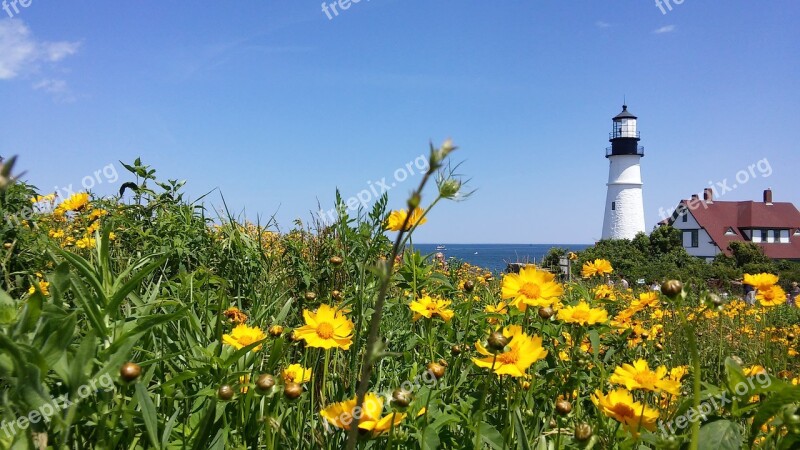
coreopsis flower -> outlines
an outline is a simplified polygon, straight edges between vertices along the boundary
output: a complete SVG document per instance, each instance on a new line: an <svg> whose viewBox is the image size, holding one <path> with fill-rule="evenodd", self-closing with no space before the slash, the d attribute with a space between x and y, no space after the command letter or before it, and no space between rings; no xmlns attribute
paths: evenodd
<svg viewBox="0 0 800 450"><path fill-rule="evenodd" d="M636 311L640 311L645 309L648 307L659 306L659 294L656 292L646 292L639 294L639 299L636 299L631 302L630 309Z"/></svg>
<svg viewBox="0 0 800 450"><path fill-rule="evenodd" d="M643 427L648 430L654 431L656 427L656 423L659 417L658 411L648 407L634 400L632 395L627 389L619 388L605 395L598 389L591 397L592 401L599 410L604 414L621 423L624 429L630 432L634 437L638 437L640 428Z"/></svg>
<svg viewBox="0 0 800 450"><path fill-rule="evenodd" d="M44 297L49 295L49 282L42 280L38 280L38 289ZM32 296L37 290L36 286L34 285L33 285L29 287L28 292Z"/></svg>
<svg viewBox="0 0 800 450"><path fill-rule="evenodd" d="M575 306L567 306L559 310L557 314L557 319L569 323L574 323L582 325L591 325L599 323L604 323L608 321L608 314L606 310L602 308L591 308L587 302L582 300Z"/></svg>
<svg viewBox="0 0 800 450"><path fill-rule="evenodd" d="M360 409L360 418L358 424L358 429L366 432L370 432L373 436L377 436L389 430L393 427L399 425L406 416L406 413L391 413L385 416L381 417L383 410L383 399L374 393L367 393ZM354 420L356 404L356 398L342 402L331 404L320 412L321 416L330 424L340 429L349 430Z"/></svg>
<svg viewBox="0 0 800 450"><path fill-rule="evenodd" d="M677 366L671 369L669 374L669 378L675 381L680 382L688 373L688 366L684 365L680 365L682 366Z"/></svg>
<svg viewBox="0 0 800 450"><path fill-rule="evenodd" d="M609 300L613 301L617 299L613 288L605 284L601 284L594 289L594 296L596 300Z"/></svg>
<svg viewBox="0 0 800 450"><path fill-rule="evenodd" d="M756 298L762 306L772 307L782 305L786 300L786 293L779 285L773 285L762 289L758 289L756 293Z"/></svg>
<svg viewBox="0 0 800 450"><path fill-rule="evenodd" d="M282 371L282 375L285 381L294 382L300 384L305 383L311 380L312 372L312 368L306 368L298 364L292 364L286 368Z"/></svg>
<svg viewBox="0 0 800 450"><path fill-rule="evenodd" d="M90 249L94 248L95 244L95 240L93 237L89 236L85 236L75 242L76 247L80 248L81 249Z"/></svg>
<svg viewBox="0 0 800 450"><path fill-rule="evenodd" d="M78 211L86 207L89 201L89 194L84 192L74 194L59 204L58 208L63 211Z"/></svg>
<svg viewBox="0 0 800 450"><path fill-rule="evenodd" d="M754 365L749 367L743 368L743 372L746 377L749 377L754 376L758 374L767 374L766 370L763 366L759 365Z"/></svg>
<svg viewBox="0 0 800 450"><path fill-rule="evenodd" d="M327 349L334 348L339 348L345 350L349 349L352 344L353 331L354 325L341 311L338 311L328 305L322 304L315 313L308 310L303 311L305 321L305 325L295 330L294 334L297 338L305 341L307 346Z"/></svg>
<svg viewBox="0 0 800 450"><path fill-rule="evenodd" d="M568 255L568 259L572 261L576 260L578 259L578 255L574 252L569 252Z"/></svg>
<svg viewBox="0 0 800 450"><path fill-rule="evenodd" d="M108 211L104 209L98 208L100 209L94 209L89 215L89 220L95 220L108 214Z"/></svg>
<svg viewBox="0 0 800 450"><path fill-rule="evenodd" d="M451 304L451 301L438 298L433 298L428 295L424 295L419 300L413 301L408 305L413 313L414 312L413 320L419 320L421 317L430 318L437 315L447 322L453 317L454 311L446 308Z"/></svg>
<svg viewBox="0 0 800 450"><path fill-rule="evenodd" d="M552 305L558 301L564 290L561 284L555 281L555 275L544 270L540 270L533 266L521 268L518 274L513 273L504 275L501 288L501 299L510 300L510 304L524 312L528 306L544 307Z"/></svg>
<svg viewBox="0 0 800 450"><path fill-rule="evenodd" d="M609 378L609 382L614 384L623 385L629 390L643 390L655 392L666 392L673 395L678 395L680 392L680 382L675 380L668 376L668 371L665 365L660 366L654 371L650 369L647 360L639 359L630 364L626 364L616 367L615 371Z"/></svg>
<svg viewBox="0 0 800 450"><path fill-rule="evenodd" d="M526 377L525 371L534 363L546 357L548 352L542 348L542 339L538 336L528 336L519 325L511 325L504 328L502 334L510 341L507 346L508 350L501 353L494 354L488 351L480 342L476 342L476 349L484 358L472 358L473 362L480 367L492 369L497 375L508 375L514 377Z"/></svg>
<svg viewBox="0 0 800 450"><path fill-rule="evenodd" d="M759 291L766 290L776 284L779 280L778 276L768 273L754 274L756 275L746 274L744 276L743 283L752 286Z"/></svg>
<svg viewBox="0 0 800 450"><path fill-rule="evenodd" d="M391 231L400 231L404 224L409 213L404 209L402 210L396 210L392 211L387 219L386 228ZM411 214L411 216L405 226L404 231L407 231L416 225L420 225L427 222L427 218L423 217L424 209L420 207L416 207Z"/></svg>
<svg viewBox="0 0 800 450"><path fill-rule="evenodd" d="M602 259L595 259L597 260L586 262L582 267L581 273L583 278L588 278L594 276L600 276L613 273L613 268L611 264L608 260Z"/></svg>
<svg viewBox="0 0 800 450"><path fill-rule="evenodd" d="M225 310L223 313L224 316L229 319L230 322L237 324L242 324L248 322L248 316L238 308L236 306L232 306Z"/></svg>
<svg viewBox="0 0 800 450"><path fill-rule="evenodd" d="M504 315L508 313L508 306L506 302L502 301L496 305L486 305L484 310L487 314L498 315ZM499 319L496 317L488 317L487 320L488 323L493 324L497 323Z"/></svg>
<svg viewBox="0 0 800 450"><path fill-rule="evenodd" d="M223 343L232 346L238 350L249 345L266 339L266 334L259 327L251 327L244 324L240 324L234 328L230 334L224 334L222 338ZM259 351L262 347L260 344L252 349L254 351Z"/></svg>

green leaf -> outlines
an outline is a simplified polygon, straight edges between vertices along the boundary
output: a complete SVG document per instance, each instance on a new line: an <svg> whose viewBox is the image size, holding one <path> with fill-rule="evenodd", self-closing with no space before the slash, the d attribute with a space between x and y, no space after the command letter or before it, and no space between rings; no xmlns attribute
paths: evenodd
<svg viewBox="0 0 800 450"><path fill-rule="evenodd" d="M5 290L0 289L0 325L7 325L12 324L17 316L17 309L14 300L7 294Z"/></svg>
<svg viewBox="0 0 800 450"><path fill-rule="evenodd" d="M492 448L498 450L503 450L504 446L504 440L500 432L493 426L482 421L479 425L481 438L484 443L488 444Z"/></svg>
<svg viewBox="0 0 800 450"><path fill-rule="evenodd" d="M19 336L33 330L41 314L44 298L38 290L25 301L18 321L14 331L14 336Z"/></svg>
<svg viewBox="0 0 800 450"><path fill-rule="evenodd" d="M115 312L124 298L134 289L138 287L142 279L143 279L163 264L168 257L165 255L152 262L145 267L141 269L126 282L123 285L121 280L124 279L130 269L136 265L130 267L118 277L114 284L114 292L110 298L108 304L108 311Z"/></svg>
<svg viewBox="0 0 800 450"><path fill-rule="evenodd" d="M800 402L800 387L791 387L787 386L782 390L770 396L766 401L762 402L758 410L753 418L753 422L750 431L749 443L752 444L757 436L761 426L774 416L786 405L796 402Z"/></svg>
<svg viewBox="0 0 800 450"><path fill-rule="evenodd" d="M142 411L142 415L145 426L150 442L156 449L160 448L160 443L158 437L158 418L154 404L145 386L141 383L135 384L136 396Z"/></svg>
<svg viewBox="0 0 800 450"><path fill-rule="evenodd" d="M699 450L739 450L742 446L742 439L740 426L732 421L724 420L720 420L706 424L700 428L699 436Z"/></svg>
<svg viewBox="0 0 800 450"><path fill-rule="evenodd" d="M517 448L520 450L531 450L526 430L522 418L520 408L515 408L513 416L514 422L514 426L517 437Z"/></svg>

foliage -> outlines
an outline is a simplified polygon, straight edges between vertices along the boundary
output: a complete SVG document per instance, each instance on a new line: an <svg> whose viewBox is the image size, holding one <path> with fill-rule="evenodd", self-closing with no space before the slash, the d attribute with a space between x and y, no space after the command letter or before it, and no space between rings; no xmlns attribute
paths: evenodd
<svg viewBox="0 0 800 450"><path fill-rule="evenodd" d="M715 297L699 282L679 300L651 294L641 287L626 291L607 287L600 277L564 284L551 305L520 310L508 306L510 295L501 288L505 280L466 263L428 261L415 249L409 238L423 221L387 238L387 197L380 198L371 209L349 214L342 206L335 224L301 223L281 234L272 219L257 224L241 220L226 210L213 217L202 203L185 201L178 180L159 181L155 170L138 161L126 166L132 177L115 197L38 212L26 223L3 222L4 261L0 300L0 448L127 449L162 448L343 448L349 434L321 416L364 394L359 382L384 399L374 421L358 419L372 430L351 433L358 448L518 448L676 448L690 440L689 427L668 426L687 414L689 393L703 399L723 395L737 399L708 413L695 437L717 448L735 448L749 442L768 448L791 448L800 438L796 424L800 368L796 347L800 309L786 306L749 308L738 300ZM701 279L711 268L676 249L673 231L658 230L630 241L603 241L581 253L574 265L606 256L628 280L674 277ZM661 427L634 434L596 406L594 396L611 390L611 373L641 358L653 368L675 369L680 395L634 391L635 401L657 410ZM292 332L299 327L329 336L318 313L331 305L353 328L350 344L328 349L316 347L323 339L297 339ZM0 194L4 216L30 205L36 189L18 182ZM458 198L461 185L444 169L425 214L440 200ZM506 347L496 329L524 340L539 356L523 364L514 358L521 341ZM473 359L490 359L523 369L527 377L499 376ZM599 322L582 326L577 308L570 322L557 312L587 302ZM769 382L736 391L759 364L767 370ZM431 167L442 167L451 144L431 149ZM424 180L407 205L414 210L426 193ZM438 310L428 318L410 310L413 303ZM289 366L302 370L299 378L283 376ZM516 287L526 295L539 295L524 282ZM564 253L556 249L547 261L554 263ZM45 420L30 413L52 410ZM697 359L686 351L694 341ZM538 281L552 286L555 282L543 276ZM339 427L353 418L340 415ZM697 362L701 370L685 368Z"/></svg>

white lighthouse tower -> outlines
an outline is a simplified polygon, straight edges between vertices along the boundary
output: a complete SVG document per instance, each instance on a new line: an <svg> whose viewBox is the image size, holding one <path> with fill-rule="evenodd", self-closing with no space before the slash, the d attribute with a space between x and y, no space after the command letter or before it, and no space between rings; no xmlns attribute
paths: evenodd
<svg viewBox="0 0 800 450"><path fill-rule="evenodd" d="M640 139L640 135L637 129L637 117L627 110L627 105L623 105L622 112L613 118L613 127L610 137L611 147L606 148L606 156L610 162L603 224L602 239L633 239L637 233L645 231L645 226L640 161L644 154L644 148L638 145Z"/></svg>

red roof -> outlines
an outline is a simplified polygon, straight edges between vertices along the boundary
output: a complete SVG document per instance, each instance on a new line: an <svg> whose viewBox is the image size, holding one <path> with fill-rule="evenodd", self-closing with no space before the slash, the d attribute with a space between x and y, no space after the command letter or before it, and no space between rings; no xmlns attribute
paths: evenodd
<svg viewBox="0 0 800 450"><path fill-rule="evenodd" d="M692 215L701 227L706 231L717 246L727 255L731 253L727 246L733 241L749 241L742 231L746 229L789 229L789 243L759 243L768 257L775 259L800 259L800 236L793 235L800 227L800 212L792 203L784 202L776 202L770 205L761 202L747 201L738 202L716 201L707 203L697 200L682 200L680 209L688 208ZM673 216L668 222L673 224L677 217ZM726 234L730 228L735 234Z"/></svg>

